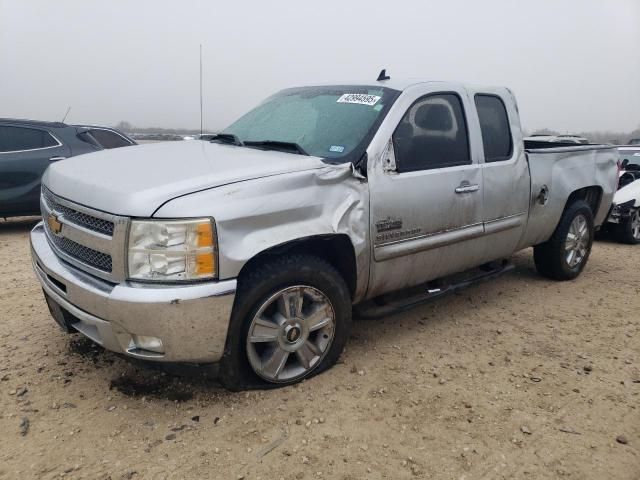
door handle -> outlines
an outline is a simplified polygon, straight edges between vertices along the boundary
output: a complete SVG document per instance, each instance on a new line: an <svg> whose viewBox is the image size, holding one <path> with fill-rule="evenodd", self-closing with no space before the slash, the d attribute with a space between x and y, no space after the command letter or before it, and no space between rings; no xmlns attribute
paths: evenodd
<svg viewBox="0 0 640 480"><path fill-rule="evenodd" d="M50 157L49 160L51 162L53 162L65 159L67 158L63 156L52 156L54 157Z"/></svg>
<svg viewBox="0 0 640 480"><path fill-rule="evenodd" d="M468 183L464 183L455 189L456 194L471 193L475 192L479 190L479 186L476 184L472 185Z"/></svg>

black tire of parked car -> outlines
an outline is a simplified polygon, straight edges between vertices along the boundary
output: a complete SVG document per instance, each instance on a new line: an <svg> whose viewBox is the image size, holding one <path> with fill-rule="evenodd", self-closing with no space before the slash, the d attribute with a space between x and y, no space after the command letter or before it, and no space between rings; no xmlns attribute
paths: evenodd
<svg viewBox="0 0 640 480"><path fill-rule="evenodd" d="M636 244L640 244L640 238L635 237L633 232L634 224L633 226L634 219L634 215L638 215L638 210L636 210L631 212L631 215L621 223L614 226L613 232L617 240L623 243L635 245Z"/></svg>
<svg viewBox="0 0 640 480"><path fill-rule="evenodd" d="M591 251L594 238L594 230L593 213L589 204L582 200L577 200L566 208L551 238L547 242L534 246L534 260L537 271L543 276L556 280L562 281L575 279L580 274L587 264ZM573 221L581 215L585 218L588 230L588 238L586 248L586 253L580 262L573 267L568 264L567 257L566 242Z"/></svg>
<svg viewBox="0 0 640 480"><path fill-rule="evenodd" d="M345 281L336 269L329 263L319 257L303 254L293 254L288 256L276 257L253 266L241 274L226 342L225 352L220 363L219 377L222 384L229 390L261 389L279 387L293 384L321 373L335 364L339 357L349 336L352 318L352 307L350 293ZM305 285L318 290L328 298L335 313L335 322L333 339L322 359L307 374L289 381L270 382L260 377L252 368L248 358L247 343L251 321L263 304L275 293L284 288Z"/></svg>

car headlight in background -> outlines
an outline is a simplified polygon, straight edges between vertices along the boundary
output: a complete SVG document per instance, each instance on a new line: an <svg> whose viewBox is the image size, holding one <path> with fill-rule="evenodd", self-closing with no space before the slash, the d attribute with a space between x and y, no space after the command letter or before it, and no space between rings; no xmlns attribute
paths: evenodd
<svg viewBox="0 0 640 480"><path fill-rule="evenodd" d="M210 279L217 277L215 228L212 219L204 218L189 220L132 220L128 245L128 277L132 279L158 281L184 281Z"/></svg>
<svg viewBox="0 0 640 480"><path fill-rule="evenodd" d="M633 207L635 203L635 199L617 205L615 203L610 214L613 216L629 216Z"/></svg>

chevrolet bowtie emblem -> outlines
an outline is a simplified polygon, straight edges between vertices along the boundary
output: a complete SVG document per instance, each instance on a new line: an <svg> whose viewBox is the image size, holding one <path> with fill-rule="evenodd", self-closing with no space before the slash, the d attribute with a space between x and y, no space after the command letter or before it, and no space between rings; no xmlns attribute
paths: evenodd
<svg viewBox="0 0 640 480"><path fill-rule="evenodd" d="M58 235L59 235L62 229L62 223L60 222L55 214L52 213L48 215L47 221L49 228L53 234Z"/></svg>

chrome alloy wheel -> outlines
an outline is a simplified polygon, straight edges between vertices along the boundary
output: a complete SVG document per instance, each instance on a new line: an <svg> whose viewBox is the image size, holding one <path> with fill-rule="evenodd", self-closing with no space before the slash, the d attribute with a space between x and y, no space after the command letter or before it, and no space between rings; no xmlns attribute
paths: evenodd
<svg viewBox="0 0 640 480"><path fill-rule="evenodd" d="M327 296L315 288L308 286L292 286L280 290L266 300L260 307L250 323L246 343L248 360L255 373L267 381L277 383L293 381L306 375L320 363L331 346L334 336L336 320L336 314Z"/></svg>
<svg viewBox="0 0 640 480"><path fill-rule="evenodd" d="M570 226L565 243L566 261L570 268L574 268L580 264L585 258L588 252L590 238L590 234L587 220L584 215L577 215L573 220Z"/></svg>
<svg viewBox="0 0 640 480"><path fill-rule="evenodd" d="M640 208L636 210L632 213L632 214L630 222L631 222L631 233L634 239L636 240L640 240Z"/></svg>

